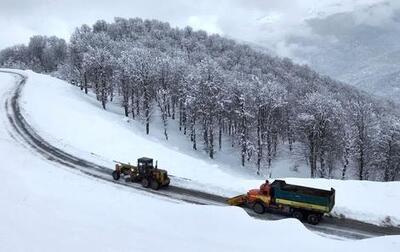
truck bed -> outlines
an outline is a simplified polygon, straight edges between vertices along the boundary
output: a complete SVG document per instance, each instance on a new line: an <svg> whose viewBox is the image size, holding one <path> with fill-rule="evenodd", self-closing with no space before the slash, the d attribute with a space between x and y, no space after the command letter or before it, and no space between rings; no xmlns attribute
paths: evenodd
<svg viewBox="0 0 400 252"><path fill-rule="evenodd" d="M294 208L306 209L323 213L327 213L331 211L334 205L335 197L335 191L332 187L330 191L296 185L286 184L286 182L282 180L276 180L271 184L272 190L272 196L276 204L288 205Z"/></svg>

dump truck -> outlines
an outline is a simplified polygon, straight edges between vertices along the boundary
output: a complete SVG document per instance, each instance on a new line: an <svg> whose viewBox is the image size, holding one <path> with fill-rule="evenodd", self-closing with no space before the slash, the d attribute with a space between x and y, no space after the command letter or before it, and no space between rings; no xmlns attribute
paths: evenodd
<svg viewBox="0 0 400 252"><path fill-rule="evenodd" d="M235 206L243 206L251 208L258 214L262 214L267 211L273 212L277 212L291 216L300 220L305 220L309 223L315 225L319 223L325 213L329 213L335 205L335 191L332 187L331 190L323 190L314 188L288 184L283 180L275 180L271 185L268 181L259 188L250 190L245 194L228 199L228 204Z"/></svg>
<svg viewBox="0 0 400 252"><path fill-rule="evenodd" d="M137 159L137 165L135 166L133 165L115 161L116 162L115 169L112 174L114 180L119 180L121 176L126 177L126 182L139 182L143 187L147 188L149 187L155 190L157 190L162 187L166 187L170 184L170 179L166 170L160 169L157 166L159 165L153 165L153 159L145 157Z"/></svg>

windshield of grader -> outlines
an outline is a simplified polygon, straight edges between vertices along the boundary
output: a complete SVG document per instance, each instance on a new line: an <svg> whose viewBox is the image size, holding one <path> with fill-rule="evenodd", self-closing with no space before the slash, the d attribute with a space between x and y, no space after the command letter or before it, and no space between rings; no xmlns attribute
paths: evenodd
<svg viewBox="0 0 400 252"><path fill-rule="evenodd" d="M146 162L140 161L138 164L139 167L152 167L153 166L153 162L152 161L148 161Z"/></svg>

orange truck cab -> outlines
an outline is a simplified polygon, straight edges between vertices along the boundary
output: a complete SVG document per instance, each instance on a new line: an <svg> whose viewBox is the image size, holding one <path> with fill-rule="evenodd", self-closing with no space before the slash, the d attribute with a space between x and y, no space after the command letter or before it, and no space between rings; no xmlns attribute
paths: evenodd
<svg viewBox="0 0 400 252"><path fill-rule="evenodd" d="M252 189L247 192L247 201L250 203L257 203L255 202L261 201L265 206L269 206L271 202L271 197L270 195L265 193L265 191L258 189Z"/></svg>

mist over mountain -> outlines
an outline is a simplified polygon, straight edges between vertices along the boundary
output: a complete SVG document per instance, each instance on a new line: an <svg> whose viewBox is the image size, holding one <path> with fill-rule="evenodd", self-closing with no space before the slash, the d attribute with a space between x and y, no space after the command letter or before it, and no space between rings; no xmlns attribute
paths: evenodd
<svg viewBox="0 0 400 252"><path fill-rule="evenodd" d="M372 94L384 97L388 97L399 103L400 97L400 8L389 1L364 7L352 12L344 12L332 14L324 17L317 17L306 20L309 34L291 35L286 39L286 47L290 49L290 55L300 62L306 63L319 72L355 86Z"/></svg>

